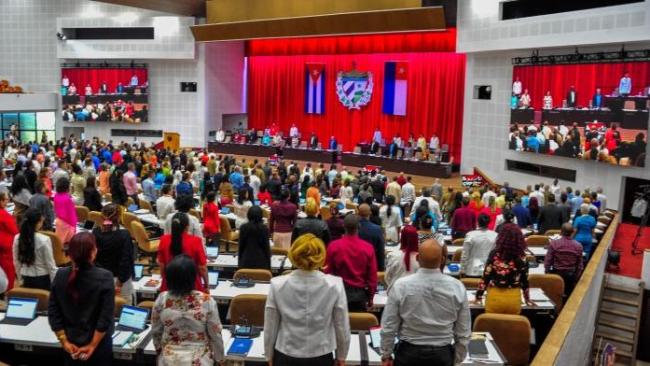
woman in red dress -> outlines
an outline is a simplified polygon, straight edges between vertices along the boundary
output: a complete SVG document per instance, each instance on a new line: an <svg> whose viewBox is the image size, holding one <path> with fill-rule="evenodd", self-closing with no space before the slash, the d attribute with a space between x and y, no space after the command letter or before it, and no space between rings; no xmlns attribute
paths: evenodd
<svg viewBox="0 0 650 366"><path fill-rule="evenodd" d="M215 202L216 195L214 191L212 191L207 193L206 198L207 202L203 205L203 211L202 215L204 220L203 231L204 236L206 239L206 243L212 242L217 234L220 233L220 224L219 209Z"/></svg>
<svg viewBox="0 0 650 366"><path fill-rule="evenodd" d="M163 292L167 290L167 286L165 274L165 266L170 263L173 258L180 254L185 254L192 258L198 270L195 282L195 290L203 292L208 292L208 277L206 252L200 237L194 236L187 233L189 225L189 219L186 213L178 212L172 216L171 233L161 236L157 259L160 269L162 280L160 291Z"/></svg>
<svg viewBox="0 0 650 366"><path fill-rule="evenodd" d="M12 250L14 238L19 232L16 222L14 217L6 211L6 207L9 202L9 198L6 192L0 192L0 266L7 276L8 282L7 291L13 288L15 277L15 270L13 262L13 254Z"/></svg>

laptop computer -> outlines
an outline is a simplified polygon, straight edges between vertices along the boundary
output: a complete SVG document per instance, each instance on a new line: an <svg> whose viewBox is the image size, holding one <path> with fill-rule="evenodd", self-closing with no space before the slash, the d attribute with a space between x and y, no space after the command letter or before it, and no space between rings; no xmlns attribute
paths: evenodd
<svg viewBox="0 0 650 366"><path fill-rule="evenodd" d="M216 259L219 255L219 248L217 247L206 247L206 252L208 259Z"/></svg>
<svg viewBox="0 0 650 366"><path fill-rule="evenodd" d="M0 322L1 324L25 326L32 322L35 318L38 303L38 299L24 298L10 298L8 302L5 318Z"/></svg>
<svg viewBox="0 0 650 366"><path fill-rule="evenodd" d="M217 288L218 285L219 273L218 271L208 271L208 273L209 289L213 289Z"/></svg>
<svg viewBox="0 0 650 366"><path fill-rule="evenodd" d="M130 331L134 333L139 333L145 330L146 326L146 323L149 311L147 309L131 306L126 305L122 307L122 308L118 323L115 329L122 331Z"/></svg>
<svg viewBox="0 0 650 366"><path fill-rule="evenodd" d="M143 276L144 265L138 264L134 264L134 280L139 281Z"/></svg>

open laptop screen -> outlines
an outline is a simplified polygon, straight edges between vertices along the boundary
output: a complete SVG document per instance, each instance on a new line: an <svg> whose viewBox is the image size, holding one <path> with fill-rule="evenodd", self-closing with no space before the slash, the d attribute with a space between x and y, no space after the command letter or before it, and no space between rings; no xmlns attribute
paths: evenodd
<svg viewBox="0 0 650 366"><path fill-rule="evenodd" d="M146 309L130 306L123 306L118 323L120 325L126 327L140 330L144 330L146 325L146 321L148 314L148 310Z"/></svg>
<svg viewBox="0 0 650 366"><path fill-rule="evenodd" d="M36 313L38 301L37 299L15 298L10 298L7 308L6 315L9 318L34 319Z"/></svg>

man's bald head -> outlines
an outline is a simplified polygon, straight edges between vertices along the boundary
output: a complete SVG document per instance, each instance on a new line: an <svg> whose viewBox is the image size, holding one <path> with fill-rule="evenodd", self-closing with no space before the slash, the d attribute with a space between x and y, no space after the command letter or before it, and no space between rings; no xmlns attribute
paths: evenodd
<svg viewBox="0 0 650 366"><path fill-rule="evenodd" d="M363 204L361 204L358 208L358 213L362 218L366 218L370 217L371 213L371 209L369 205L365 203Z"/></svg>
<svg viewBox="0 0 650 366"><path fill-rule="evenodd" d="M573 234L574 230L574 229L571 223L569 222L565 223L561 226L561 231L562 235L566 237L570 237Z"/></svg>
<svg viewBox="0 0 650 366"><path fill-rule="evenodd" d="M441 266L443 258L443 247L434 239L428 239L420 244L418 256L418 261L419 265L423 268L434 269L439 269Z"/></svg>

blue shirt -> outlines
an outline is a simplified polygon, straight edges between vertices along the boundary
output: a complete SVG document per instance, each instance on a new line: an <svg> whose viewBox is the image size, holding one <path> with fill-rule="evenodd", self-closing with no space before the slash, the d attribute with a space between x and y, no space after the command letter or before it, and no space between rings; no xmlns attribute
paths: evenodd
<svg viewBox="0 0 650 366"><path fill-rule="evenodd" d="M190 182L182 181L182 182L178 183L176 187L176 192L177 196L184 195L193 195L193 188Z"/></svg>
<svg viewBox="0 0 650 366"><path fill-rule="evenodd" d="M528 208L529 202L530 197L526 195L525 195L521 197L521 204L524 208Z"/></svg>
<svg viewBox="0 0 650 366"><path fill-rule="evenodd" d="M536 135L532 135L527 137L527 145L528 149L532 149L535 152L539 152L539 141Z"/></svg>
<svg viewBox="0 0 650 366"><path fill-rule="evenodd" d="M244 183L243 177L241 173L237 172L235 172L230 175L230 182L235 190L235 191L239 191L243 185Z"/></svg>
<svg viewBox="0 0 650 366"><path fill-rule="evenodd" d="M580 206L583 202L583 200L581 196L576 196L569 200L569 203L571 207L572 213L575 214L577 213L580 207Z"/></svg>
<svg viewBox="0 0 650 366"><path fill-rule="evenodd" d="M601 107L602 105L602 95L598 94L597 94L594 96L593 107Z"/></svg>
<svg viewBox="0 0 650 366"><path fill-rule="evenodd" d="M512 212L516 218L518 226L522 228L525 228L531 225L532 225L532 218L531 218L529 210L521 204L517 204L512 208Z"/></svg>
<svg viewBox="0 0 650 366"><path fill-rule="evenodd" d="M154 180L155 188L159 190L161 188L165 181L165 175L161 172L159 172L155 174Z"/></svg>
<svg viewBox="0 0 650 366"><path fill-rule="evenodd" d="M333 140L330 140L329 149L332 150L336 150L337 148L337 141L335 139L331 139Z"/></svg>
<svg viewBox="0 0 650 366"><path fill-rule="evenodd" d="M592 232L596 225L596 220L592 216L587 214L588 215L582 215L578 217L574 220L574 228L576 229L576 233L574 239L582 244L585 252L589 252L587 246L590 248L593 239Z"/></svg>
<svg viewBox="0 0 650 366"><path fill-rule="evenodd" d="M155 184L153 180L149 178L146 178L142 183L142 185L143 193L148 202L155 202L157 198L157 192L155 186Z"/></svg>
<svg viewBox="0 0 650 366"><path fill-rule="evenodd" d="M511 109L515 109L517 108L519 99L518 98L516 95L513 95L511 98Z"/></svg>
<svg viewBox="0 0 650 366"><path fill-rule="evenodd" d="M622 77L620 81L619 88L619 93L622 94L630 94L632 85L631 84L631 78L627 77Z"/></svg>
<svg viewBox="0 0 650 366"><path fill-rule="evenodd" d="M112 164L112 155L110 151L109 150L105 150L102 152L102 156L104 160L107 164Z"/></svg>
<svg viewBox="0 0 650 366"><path fill-rule="evenodd" d="M93 164L95 168L95 170L99 170L100 164L100 160L96 155L92 155L91 159L92 159Z"/></svg>
<svg viewBox="0 0 650 366"><path fill-rule="evenodd" d="M381 144L382 140L382 135L380 130L376 130L373 135L373 141L377 142L377 143Z"/></svg>

